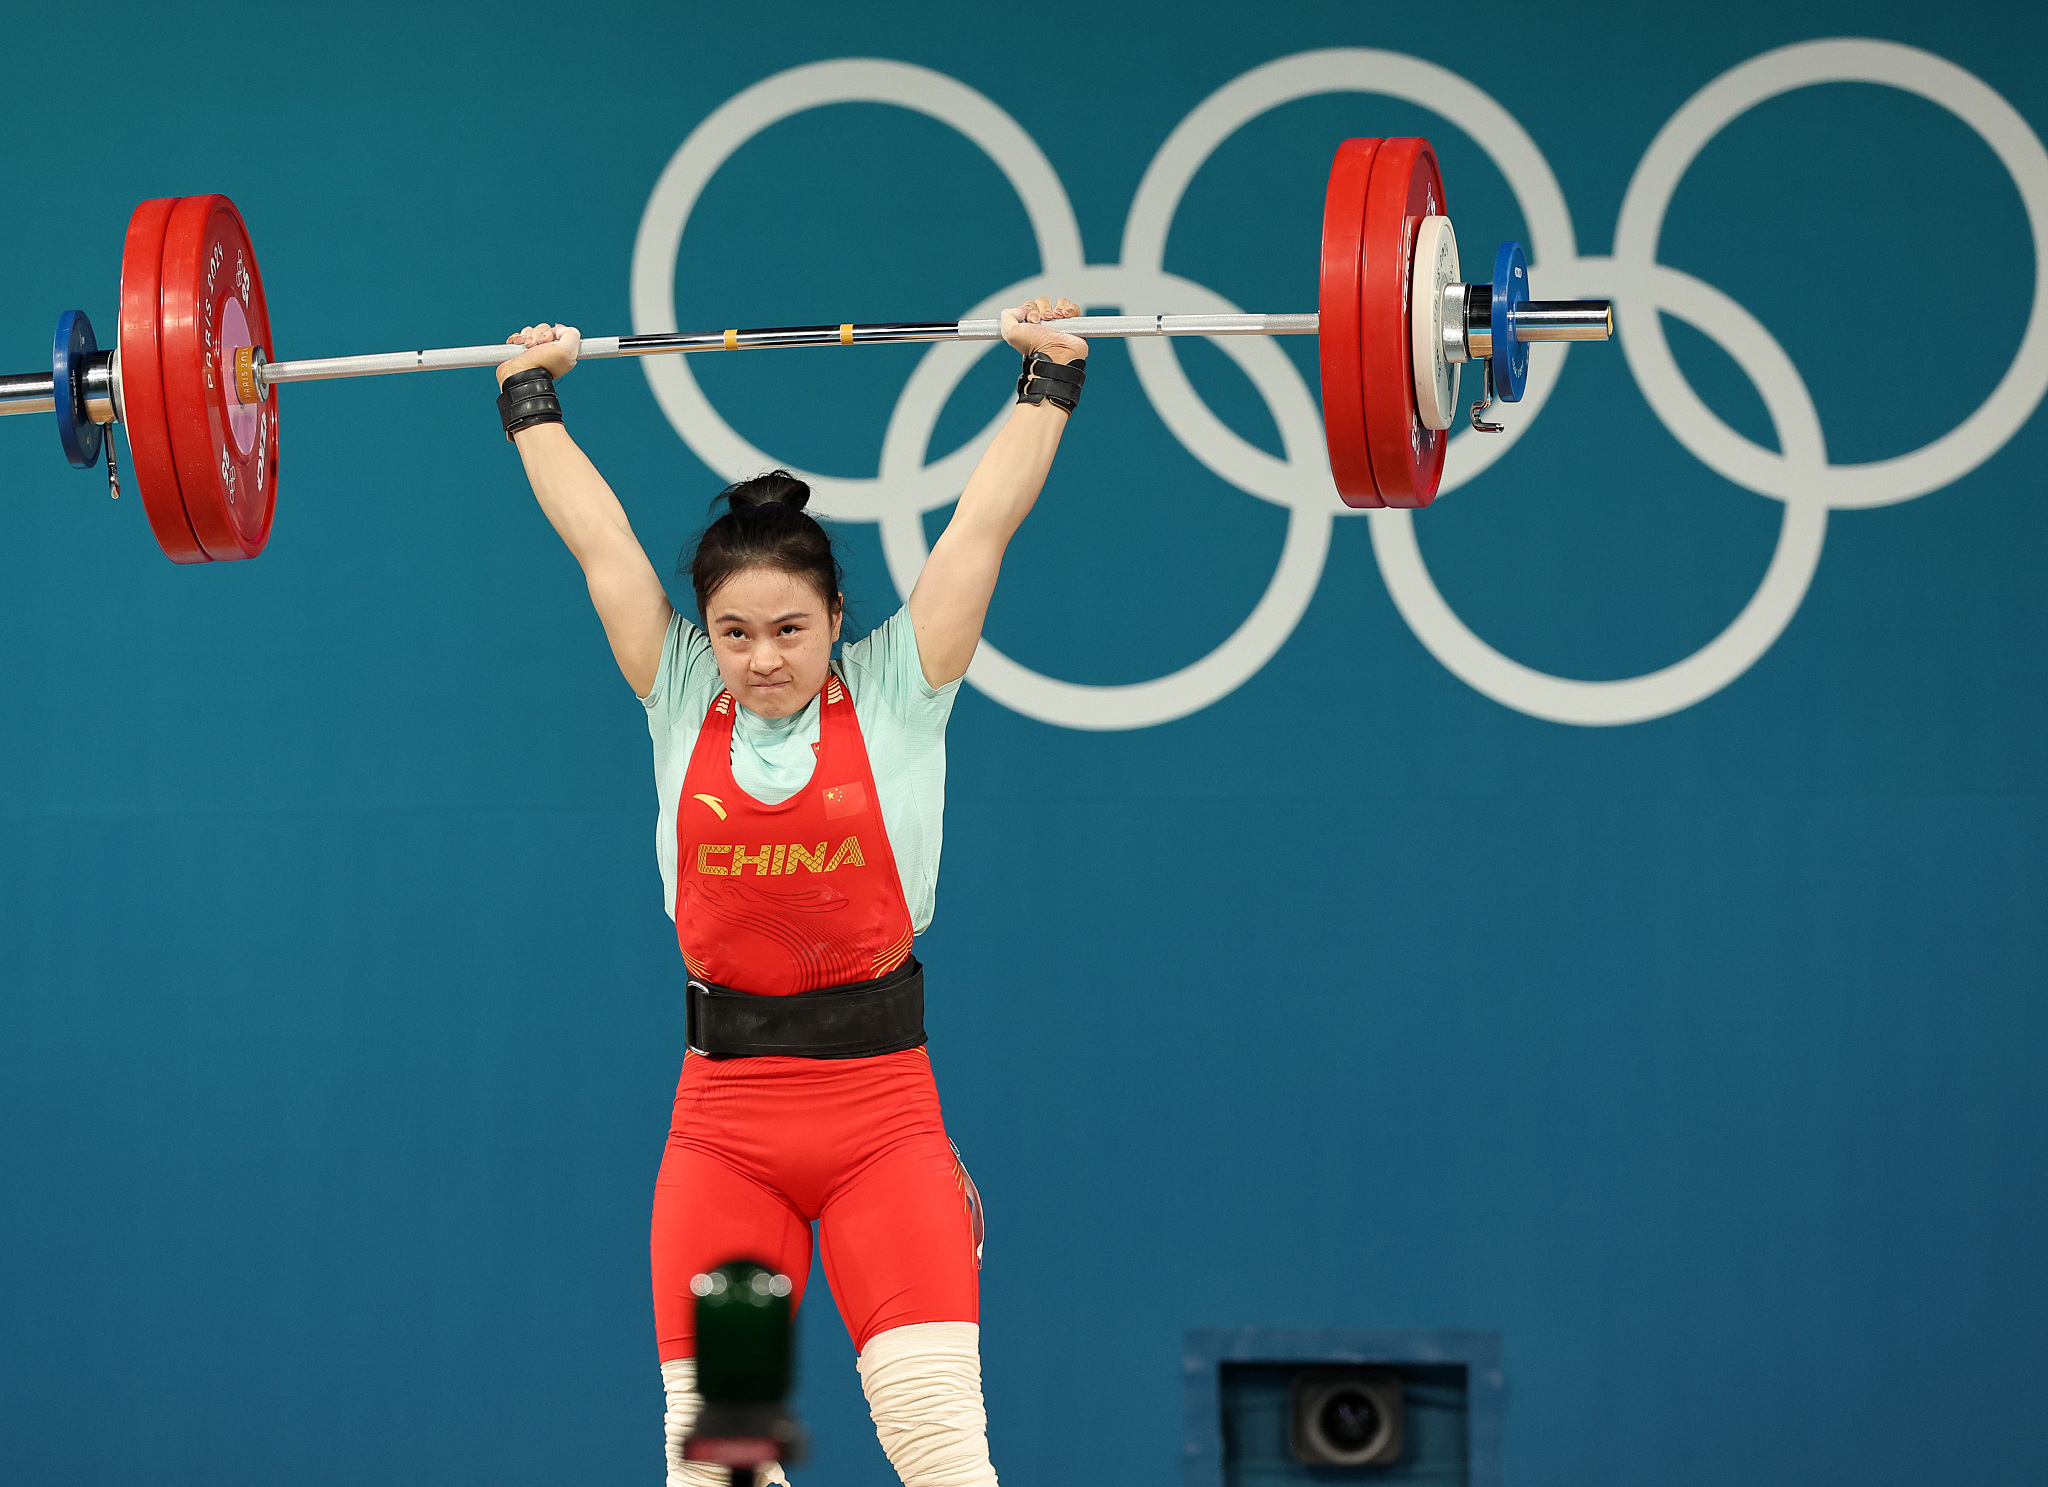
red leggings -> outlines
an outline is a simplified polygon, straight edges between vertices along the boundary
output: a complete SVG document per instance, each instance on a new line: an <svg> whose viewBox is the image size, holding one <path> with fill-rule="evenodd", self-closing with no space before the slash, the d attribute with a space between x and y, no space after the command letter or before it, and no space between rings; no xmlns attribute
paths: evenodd
<svg viewBox="0 0 2048 1487"><path fill-rule="evenodd" d="M789 1276L799 1303L810 1269L811 1223L816 1221L826 1276L857 1351L879 1332L914 1323L978 1320L978 1259L966 1177L945 1134L929 1058L923 1048L863 1059L825 1060L781 1057L685 1058L654 1198L651 1246L655 1314L662 1361L695 1354L693 1277L733 1258L752 1258Z"/></svg>

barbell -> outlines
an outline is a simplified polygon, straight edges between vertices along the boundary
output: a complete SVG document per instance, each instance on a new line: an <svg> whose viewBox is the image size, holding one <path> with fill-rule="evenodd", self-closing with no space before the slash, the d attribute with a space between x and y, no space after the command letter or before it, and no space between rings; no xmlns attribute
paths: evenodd
<svg viewBox="0 0 2048 1487"><path fill-rule="evenodd" d="M111 487L120 492L108 426L119 422L127 432L133 476L155 537L173 562L190 563L255 557L268 542L278 486L278 388L281 384L501 364L522 349L502 344L301 360L272 360L267 302L246 225L228 197L205 195L144 201L133 212L123 247L117 345L102 351L83 311L59 316L50 372L0 376L0 414L52 412L69 462L91 469L105 450ZM1614 326L1609 302L1531 300L1526 259L1519 243L1499 247L1490 282L1463 282L1437 157L1424 138L1344 140L1333 159L1324 204L1317 313L1081 316L1061 326L1088 339L1161 336L1317 335L1328 458L1338 494L1352 507L1426 507L1438 490L1464 362L1478 361L1484 388L1468 414L1475 430L1499 432L1483 415L1493 401L1522 398L1530 343L1608 339ZM1000 339L1000 321L978 319L766 328L585 338L584 360L731 350Z"/></svg>

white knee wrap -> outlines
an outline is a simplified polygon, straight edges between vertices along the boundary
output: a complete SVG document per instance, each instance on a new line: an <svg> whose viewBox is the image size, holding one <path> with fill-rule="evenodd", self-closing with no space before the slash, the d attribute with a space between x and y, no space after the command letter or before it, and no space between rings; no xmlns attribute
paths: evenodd
<svg viewBox="0 0 2048 1487"><path fill-rule="evenodd" d="M661 1372L666 1399L664 1422L668 1487L728 1487L729 1475L727 1468L710 1463L684 1461L683 1447L703 1404L695 1387L695 1358L687 1358L662 1362ZM758 1475L760 1483L788 1487L780 1466L775 1466Z"/></svg>
<svg viewBox="0 0 2048 1487"><path fill-rule="evenodd" d="M875 1335L860 1355L858 1369L882 1447L906 1487L998 1487L989 1456L978 1352L978 1325L962 1322L912 1324Z"/></svg>

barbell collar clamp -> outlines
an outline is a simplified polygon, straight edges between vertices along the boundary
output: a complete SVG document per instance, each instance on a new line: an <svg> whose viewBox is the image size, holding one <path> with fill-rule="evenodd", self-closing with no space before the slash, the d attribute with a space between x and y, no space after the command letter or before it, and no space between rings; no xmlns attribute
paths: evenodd
<svg viewBox="0 0 2048 1487"><path fill-rule="evenodd" d="M85 360L82 379L82 403L88 418L95 424L108 425L118 421L118 378L114 350L92 353Z"/></svg>
<svg viewBox="0 0 2048 1487"><path fill-rule="evenodd" d="M1489 360L1493 353L1491 322L1492 288L1490 284L1462 285L1463 323L1467 360Z"/></svg>
<svg viewBox="0 0 2048 1487"><path fill-rule="evenodd" d="M1441 316L1443 352L1446 361L1455 365L1471 359L1468 343L1470 333L1466 306L1471 286L1462 283L1454 282L1445 286L1443 293L1443 312Z"/></svg>

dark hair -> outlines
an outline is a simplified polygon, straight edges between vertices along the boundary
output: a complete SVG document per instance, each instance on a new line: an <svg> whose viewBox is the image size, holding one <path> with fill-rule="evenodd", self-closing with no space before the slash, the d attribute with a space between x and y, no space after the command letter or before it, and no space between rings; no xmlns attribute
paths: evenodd
<svg viewBox="0 0 2048 1487"><path fill-rule="evenodd" d="M828 534L820 524L803 510L810 496L809 485L786 470L778 469L730 485L711 502L725 501L729 508L699 535L685 562L702 617L709 623L709 599L722 584L741 571L756 567L772 567L808 581L822 596L830 613L840 609L843 573Z"/></svg>

